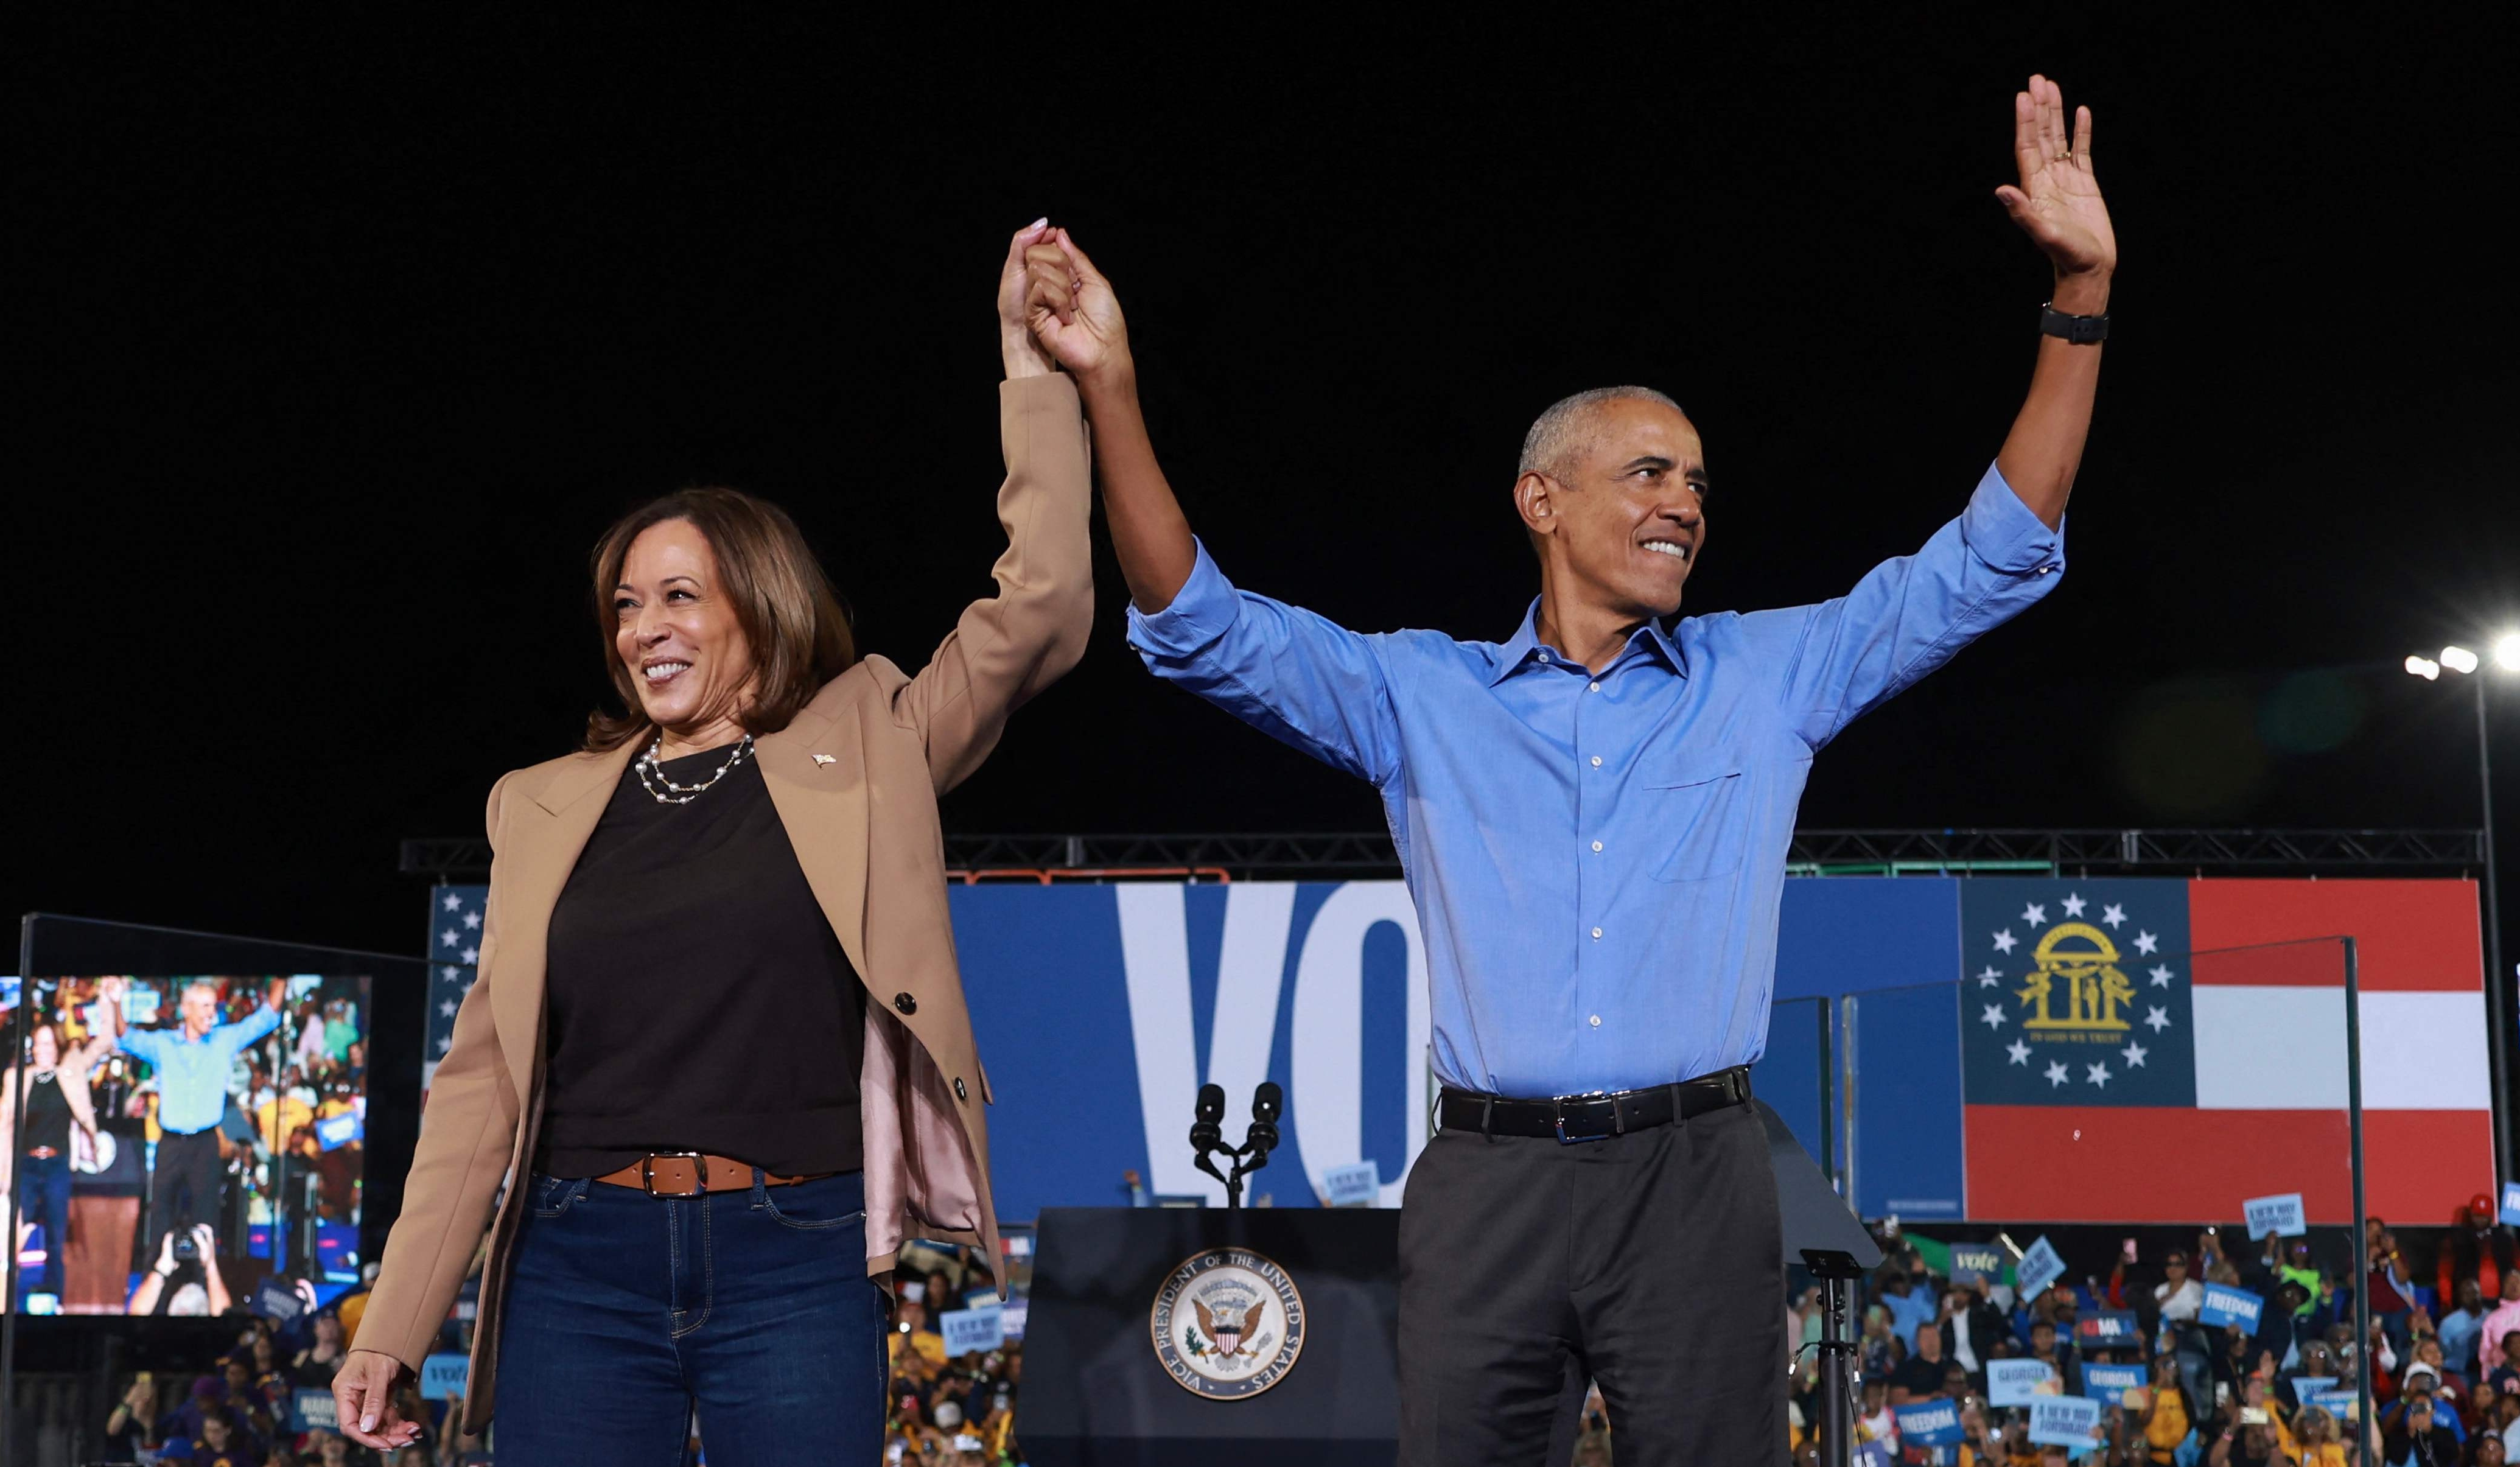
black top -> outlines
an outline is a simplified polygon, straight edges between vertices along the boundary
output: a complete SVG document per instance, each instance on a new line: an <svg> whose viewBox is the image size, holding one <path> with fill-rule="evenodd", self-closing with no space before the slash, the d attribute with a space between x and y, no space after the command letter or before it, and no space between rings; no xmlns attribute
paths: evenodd
<svg viewBox="0 0 2520 1467"><path fill-rule="evenodd" d="M660 804L646 790L635 763L625 771L552 912L547 949L548 1085L537 1170L569 1178L608 1174L652 1151L701 1151L788 1174L858 1170L863 1165L858 1091L865 1009L862 987L812 892L754 759L749 757L688 804ZM687 787L706 780L728 758L724 748L663 762L663 778Z"/></svg>
<svg viewBox="0 0 2520 1467"><path fill-rule="evenodd" d="M24 1126L20 1142L27 1154L48 1146L57 1155L67 1155L72 1115L61 1089L57 1071L30 1075L25 1097Z"/></svg>

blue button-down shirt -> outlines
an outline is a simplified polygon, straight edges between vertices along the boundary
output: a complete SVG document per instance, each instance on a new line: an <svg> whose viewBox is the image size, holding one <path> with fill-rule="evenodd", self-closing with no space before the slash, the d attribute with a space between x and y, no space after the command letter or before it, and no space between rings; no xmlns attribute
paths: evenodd
<svg viewBox="0 0 2520 1467"><path fill-rule="evenodd" d="M280 1024L281 1012L264 1003L243 1020L213 1027L198 1041L188 1039L183 1028L123 1031L118 1047L152 1065L160 1089L158 1123L163 1130L188 1134L209 1130L222 1120L234 1059L242 1049L271 1033Z"/></svg>
<svg viewBox="0 0 2520 1467"><path fill-rule="evenodd" d="M2045 594L2063 567L2061 532L2042 524L1991 467L1964 511L1913 556L1884 561L1843 598L1790 609L1693 616L1640 628L1608 667L1587 671L1536 639L1536 603L1508 643L1467 643L1426 630L1361 636L1301 609L1233 588L1200 546L1192 577L1163 611L1129 614L1130 637L1150 669L1277 737L1377 785L1426 945L1432 1066L1445 1085L1513 1096L1544 1096L1662 1085L1755 1060L1764 1053L1785 858L1811 755L1850 723Z"/></svg>

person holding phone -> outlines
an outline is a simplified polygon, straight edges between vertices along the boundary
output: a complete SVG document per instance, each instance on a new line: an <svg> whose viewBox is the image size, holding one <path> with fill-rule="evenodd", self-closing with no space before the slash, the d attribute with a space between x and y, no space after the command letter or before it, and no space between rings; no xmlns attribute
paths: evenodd
<svg viewBox="0 0 2520 1467"><path fill-rule="evenodd" d="M830 578L786 511L730 488L692 488L641 505L597 541L589 600L614 703L594 713L579 752L507 775L490 792L486 825L495 852L477 970L435 1074L398 1222L334 1393L344 1432L367 1447L399 1448L419 1433L393 1392L428 1356L478 1247L488 1243L461 1430L476 1433L497 1412L499 1456L544 1467L678 1460L696 1413L715 1465L874 1460L882 1445L887 1277L908 1235L968 1246L978 1268L1001 1268L983 1108L991 1098L958 976L943 875L937 800L980 768L1018 708L1062 676L1083 653L1093 617L1088 441L1073 383L1037 350L1026 322L1024 250L1049 233L1044 220L1013 235L998 279L1002 550L994 580L915 676L881 656L861 657ZM465 624L486 656L503 653L497 627ZM868 487L914 505L938 492L922 485Z"/></svg>

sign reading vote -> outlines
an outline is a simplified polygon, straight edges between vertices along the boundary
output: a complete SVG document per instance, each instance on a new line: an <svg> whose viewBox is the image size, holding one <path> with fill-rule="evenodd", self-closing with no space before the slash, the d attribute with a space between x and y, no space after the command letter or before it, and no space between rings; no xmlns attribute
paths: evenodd
<svg viewBox="0 0 2520 1467"><path fill-rule="evenodd" d="M1956 1244L1950 1248L1950 1277L1955 1282L2000 1279L2003 1266L2002 1251L1994 1245Z"/></svg>
<svg viewBox="0 0 2520 1467"><path fill-rule="evenodd" d="M2143 1388L2146 1384L2144 1367L2138 1365L2086 1363L2082 1372L2083 1396L2109 1403L2120 1403L2127 1390Z"/></svg>
<svg viewBox="0 0 2520 1467"><path fill-rule="evenodd" d="M2271 1234L2285 1236L2304 1236L2307 1231L2302 1195L2295 1193L2248 1199L2243 1204L2250 1239L2261 1239Z"/></svg>
<svg viewBox="0 0 2520 1467"><path fill-rule="evenodd" d="M2060 1257L2043 1234L2024 1254L2016 1269L2021 1294L2026 1298L2047 1289L2065 1274L2065 1267Z"/></svg>
<svg viewBox="0 0 2520 1467"><path fill-rule="evenodd" d="M937 1322L944 1341L945 1354L950 1357L1001 1349L1005 1341L1002 1306L986 1306L977 1308L947 1311L939 1315Z"/></svg>
<svg viewBox="0 0 2520 1467"><path fill-rule="evenodd" d="M2063 1445L2078 1450L2088 1449L2096 1445L2093 1437L2102 1413L2102 1403L2087 1397L2041 1397L2029 1404L2029 1440L2035 1444Z"/></svg>
<svg viewBox="0 0 2520 1467"><path fill-rule="evenodd" d="M2264 1302L2260 1295L2228 1285L2209 1284L2205 1287L2203 1301L2197 1316L2199 1324L2211 1327L2236 1323L2252 1333L2258 1328Z"/></svg>
<svg viewBox="0 0 2520 1467"><path fill-rule="evenodd" d="M1329 1168L1323 1175L1328 1207L1372 1207L1377 1202L1381 1183L1377 1164L1370 1159L1353 1165Z"/></svg>
<svg viewBox="0 0 2520 1467"><path fill-rule="evenodd" d="M467 1385L470 1361L465 1354L452 1352L432 1354L425 1358L420 1375L420 1387L423 1398L429 1400L451 1400L463 1394Z"/></svg>
<svg viewBox="0 0 2520 1467"><path fill-rule="evenodd" d="M2499 1210L2499 1221L2507 1225L2520 1226L2520 1182L2505 1182L2502 1189Z"/></svg>
<svg viewBox="0 0 2520 1467"><path fill-rule="evenodd" d="M1989 1359L1986 1364L1990 1403L1998 1405L2027 1405L2038 1396L2055 1394L2058 1388L2055 1372L2048 1362L2035 1358Z"/></svg>
<svg viewBox="0 0 2520 1467"><path fill-rule="evenodd" d="M1903 1445L1940 1445L1957 1444L1963 1439L1957 1404L1949 1400L1936 1399L1915 1404L1893 1407Z"/></svg>
<svg viewBox="0 0 2520 1467"><path fill-rule="evenodd" d="M2077 1321L2075 1335L2078 1343L2087 1346L2112 1347L2137 1342L2140 1336L2138 1317L2132 1311L2096 1311L2083 1315Z"/></svg>

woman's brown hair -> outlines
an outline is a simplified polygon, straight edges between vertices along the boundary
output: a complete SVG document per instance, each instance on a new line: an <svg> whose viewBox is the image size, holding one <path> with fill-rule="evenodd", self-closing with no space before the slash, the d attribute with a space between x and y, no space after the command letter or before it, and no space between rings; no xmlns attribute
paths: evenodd
<svg viewBox="0 0 2520 1467"><path fill-rule="evenodd" d="M608 751L651 732L635 682L613 646L618 617L613 603L628 550L640 533L658 523L682 519L696 527L711 547L723 592L731 600L754 660L754 697L738 720L756 736L784 729L823 686L858 660L848 619L827 576L791 519L779 507L728 487L689 487L651 501L616 521L598 542L591 559L594 604L608 678L625 711L596 710L589 718L584 745L588 751Z"/></svg>

